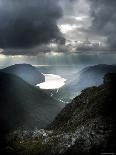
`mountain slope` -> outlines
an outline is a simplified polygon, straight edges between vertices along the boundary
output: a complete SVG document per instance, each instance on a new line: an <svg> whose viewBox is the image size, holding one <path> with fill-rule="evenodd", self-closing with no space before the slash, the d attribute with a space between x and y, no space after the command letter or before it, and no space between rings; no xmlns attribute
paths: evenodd
<svg viewBox="0 0 116 155"><path fill-rule="evenodd" d="M54 118L60 111L63 107L63 104L58 103L58 102L45 94L39 89L27 83L18 77L17 76L1 72L0 73L0 126L1 124L0 133L1 135L1 133L11 129L16 129L16 127L20 127L29 128L33 128L37 127L40 128L44 127L54 119Z"/></svg>
<svg viewBox="0 0 116 155"><path fill-rule="evenodd" d="M59 89L58 93L56 93L54 94L54 98L59 98L64 101L68 102L73 98L79 94L80 94L81 90L82 90L88 87L94 86L98 86L103 83L103 78L105 74L110 73L116 73L116 65L109 65L99 64L101 65L91 66L84 69L78 73L74 74L72 78L60 89Z"/></svg>
<svg viewBox="0 0 116 155"><path fill-rule="evenodd" d="M26 153L33 155L39 155L37 154L44 155L73 155L71 154L80 155L91 155L96 154L96 155L104 153L116 153L116 112L115 108L116 98L115 91L116 93L116 74L108 74L104 79L104 84L98 87L94 87L88 88L82 91L81 95L80 95L73 99L73 101L65 107L51 124L44 130L40 130L32 132L32 137L26 137L24 133L23 142L19 135L18 139L14 142L13 142L11 146L12 150L12 153L18 152L18 155L22 154L26 155Z"/></svg>
<svg viewBox="0 0 116 155"><path fill-rule="evenodd" d="M13 65L4 69L1 70L2 72L12 74L17 76L21 78L27 82L33 85L39 84L40 83L45 82L45 77L37 68L32 66L29 64L16 64L14 65Z"/></svg>
<svg viewBox="0 0 116 155"><path fill-rule="evenodd" d="M104 81L104 85L98 87L94 87L88 88L82 91L81 95L80 95L73 99L72 103L67 105L56 118L53 123L49 126L48 130L56 130L59 135L62 133L66 133L66 135L70 135L72 138L72 142L69 142L70 146L69 149L68 149L64 147L64 154L98 154L106 152L115 152L116 144L116 112L115 107L116 99L115 95L116 89L116 74L109 74L105 76ZM70 137L68 140L70 141Z"/></svg>

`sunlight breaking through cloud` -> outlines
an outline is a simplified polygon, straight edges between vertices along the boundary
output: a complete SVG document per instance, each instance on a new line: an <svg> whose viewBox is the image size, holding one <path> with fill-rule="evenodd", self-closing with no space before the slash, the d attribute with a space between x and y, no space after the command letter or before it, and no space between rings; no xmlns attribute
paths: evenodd
<svg viewBox="0 0 116 155"><path fill-rule="evenodd" d="M62 33L68 33L66 32L71 31L77 28L78 26L74 24L73 25L67 24L63 24L65 25L59 25L59 27Z"/></svg>

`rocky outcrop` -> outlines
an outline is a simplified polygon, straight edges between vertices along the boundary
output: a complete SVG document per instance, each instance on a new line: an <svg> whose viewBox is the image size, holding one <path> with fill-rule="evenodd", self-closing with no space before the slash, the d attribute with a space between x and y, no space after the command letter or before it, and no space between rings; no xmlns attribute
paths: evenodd
<svg viewBox="0 0 116 155"><path fill-rule="evenodd" d="M24 138L23 141L19 138L20 140L16 140L9 146L13 149L13 153L18 152L18 154L26 154L26 152L33 155L55 155L59 154L64 155L70 155L74 154L82 155L87 154L89 155L107 153L115 153L116 143L116 118L115 105L116 101L115 92L116 88L115 86L116 82L115 78L116 74L107 74L104 79L104 84L98 87L91 87L86 89L82 91L81 95L80 95L73 99L73 101L65 107L51 124L45 129L40 131L40 130L36 131L36 136L33 140L34 130L32 135L28 138ZM109 90L109 85L110 85L110 89ZM112 89L111 85L114 88Z"/></svg>

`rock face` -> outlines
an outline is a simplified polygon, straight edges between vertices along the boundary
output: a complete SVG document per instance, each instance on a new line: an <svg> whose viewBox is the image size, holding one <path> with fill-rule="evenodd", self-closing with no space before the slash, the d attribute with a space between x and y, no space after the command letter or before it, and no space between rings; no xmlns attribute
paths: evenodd
<svg viewBox="0 0 116 155"><path fill-rule="evenodd" d="M88 88L82 91L81 95L80 95L73 99L73 101L65 107L51 124L44 130L40 131L36 131L36 135L39 136L33 140L33 136L30 136L30 138L24 138L23 141L19 140L14 142L10 147L13 148L13 153L18 152L18 154L24 153L28 152L29 154L36 155L40 154L49 155L57 155L55 154L64 155L69 155L76 154L82 155L86 154L89 155L105 153L115 153L116 151L116 109L115 111L116 98L115 94L116 90L116 79L114 78L116 74L108 74L105 78L105 84L98 87L94 87ZM109 80L110 82L110 86L113 85L113 90L109 89ZM47 136L40 137L40 132ZM35 133L34 131L32 135Z"/></svg>
<svg viewBox="0 0 116 155"><path fill-rule="evenodd" d="M0 72L0 126L1 124L0 131L0 136L4 134L2 133L7 133L9 130L13 130L19 127L21 127L29 129L37 127L40 128L46 127L55 117L61 110L63 108L63 104L61 104L55 100L43 93L43 91L29 84L17 76L6 73Z"/></svg>
<svg viewBox="0 0 116 155"><path fill-rule="evenodd" d="M40 83L45 82L45 77L38 69L34 67L29 64L16 64L14 65L1 70L3 72L15 75L21 78L30 84L35 85Z"/></svg>
<svg viewBox="0 0 116 155"><path fill-rule="evenodd" d="M114 92L116 88L116 74L112 73L109 73L105 75L104 80L104 85L110 88L110 90Z"/></svg>

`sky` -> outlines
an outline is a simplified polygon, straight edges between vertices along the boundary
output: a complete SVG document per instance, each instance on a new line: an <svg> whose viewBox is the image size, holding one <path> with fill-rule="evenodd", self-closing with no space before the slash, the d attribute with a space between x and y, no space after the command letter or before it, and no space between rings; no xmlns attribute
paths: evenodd
<svg viewBox="0 0 116 155"><path fill-rule="evenodd" d="M116 28L115 30L116 24L116 0L32 0L0 0L0 53L4 55L10 56L19 55L26 55L30 56L37 55L41 52L45 53L56 48L51 43L55 42L59 51L65 52L69 50L65 46L65 40L75 40L79 41L84 40L88 37L91 40L97 40L104 43L109 48L114 50L116 47Z"/></svg>

